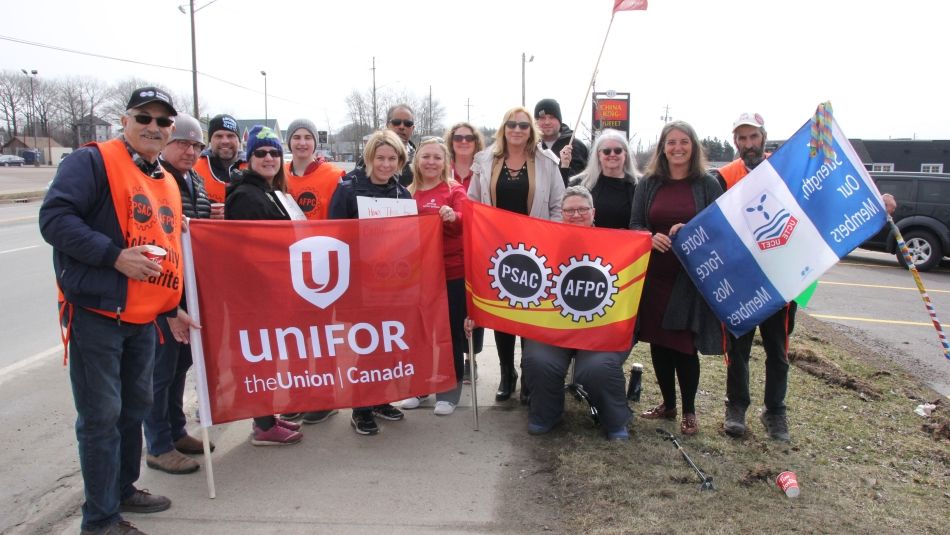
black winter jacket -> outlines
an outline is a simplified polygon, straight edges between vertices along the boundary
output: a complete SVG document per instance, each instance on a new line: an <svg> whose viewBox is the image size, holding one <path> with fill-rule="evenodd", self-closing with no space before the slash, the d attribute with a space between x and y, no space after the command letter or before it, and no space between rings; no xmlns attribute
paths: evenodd
<svg viewBox="0 0 950 535"><path fill-rule="evenodd" d="M225 219L232 220L290 220L289 215L274 195L274 190L260 175L249 169L245 169L237 176L235 181L228 185L226 192L225 209Z"/></svg>
<svg viewBox="0 0 950 535"><path fill-rule="evenodd" d="M582 172L588 163L589 153L588 147L582 142L575 138L572 143L572 158L570 166L567 168L559 167L560 171L566 188L570 178ZM546 142L542 141L543 145L548 148L560 159L560 152L563 147L566 146L573 133L571 129L566 125L562 123L560 129L559 138L549 147Z"/></svg>
<svg viewBox="0 0 950 535"><path fill-rule="evenodd" d="M375 185L365 173L354 171L342 178L343 180L334 193L330 203L328 214L329 219L357 219L358 215L357 197L408 199L412 198L408 190L397 180L397 176L392 176L385 185Z"/></svg>

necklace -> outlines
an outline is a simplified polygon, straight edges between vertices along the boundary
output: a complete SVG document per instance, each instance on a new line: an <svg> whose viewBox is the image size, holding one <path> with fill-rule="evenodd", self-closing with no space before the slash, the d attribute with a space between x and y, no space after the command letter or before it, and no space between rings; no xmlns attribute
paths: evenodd
<svg viewBox="0 0 950 535"><path fill-rule="evenodd" d="M521 168L514 172L509 167L506 159L504 165L504 170L506 174L509 181L513 181L518 180L522 178L522 176L527 176L527 161L522 164Z"/></svg>

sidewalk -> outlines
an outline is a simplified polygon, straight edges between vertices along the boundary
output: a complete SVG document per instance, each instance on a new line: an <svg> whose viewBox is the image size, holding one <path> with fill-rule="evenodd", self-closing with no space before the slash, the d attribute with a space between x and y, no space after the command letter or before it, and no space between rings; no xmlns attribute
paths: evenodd
<svg viewBox="0 0 950 535"><path fill-rule="evenodd" d="M358 436L349 425L350 410L342 410L325 423L303 427L304 439L299 445L280 447L253 447L248 440L251 428L249 419L213 427L211 433L217 449L212 453L217 499L208 499L205 467L192 475L170 475L144 467L137 486L172 498L172 509L152 515L125 515L126 519L150 535L178 533L279 534L440 533L550 533L557 515L537 499L540 489L547 487L549 474L531 457L533 439L526 433L527 411L516 398L497 405L493 397L500 375L495 347L490 333L486 333L486 345L479 357L479 431L474 431L470 386L466 385L459 406L452 416L433 415L434 395L398 423L379 420L382 430L378 436ZM51 533L79 533L80 514L79 510L55 527ZM193 434L200 436L196 425L189 426Z"/></svg>
<svg viewBox="0 0 950 535"><path fill-rule="evenodd" d="M47 185L55 174L57 168L48 166L34 167L24 166L26 167L0 167L0 203L15 202L22 202L42 199L45 195Z"/></svg>

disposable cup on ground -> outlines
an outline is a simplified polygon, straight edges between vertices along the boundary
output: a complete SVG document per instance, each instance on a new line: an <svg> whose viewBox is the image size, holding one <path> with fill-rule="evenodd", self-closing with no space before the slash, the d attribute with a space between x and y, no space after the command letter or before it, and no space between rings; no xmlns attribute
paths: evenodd
<svg viewBox="0 0 950 535"><path fill-rule="evenodd" d="M796 473L789 471L783 471L776 479L776 485L785 493L787 497L792 498L798 497L800 493Z"/></svg>

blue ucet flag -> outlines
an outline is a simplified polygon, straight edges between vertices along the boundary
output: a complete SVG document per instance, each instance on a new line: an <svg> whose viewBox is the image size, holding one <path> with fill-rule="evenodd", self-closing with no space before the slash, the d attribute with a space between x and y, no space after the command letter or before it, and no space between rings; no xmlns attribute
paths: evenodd
<svg viewBox="0 0 950 535"><path fill-rule="evenodd" d="M820 150L814 157L809 147L811 120L777 151L681 229L673 239L673 249L689 275L712 309L734 335L739 336L749 331L797 296L838 261L880 230L886 221L886 213L878 190L836 122L832 123L834 158L826 158Z"/></svg>

